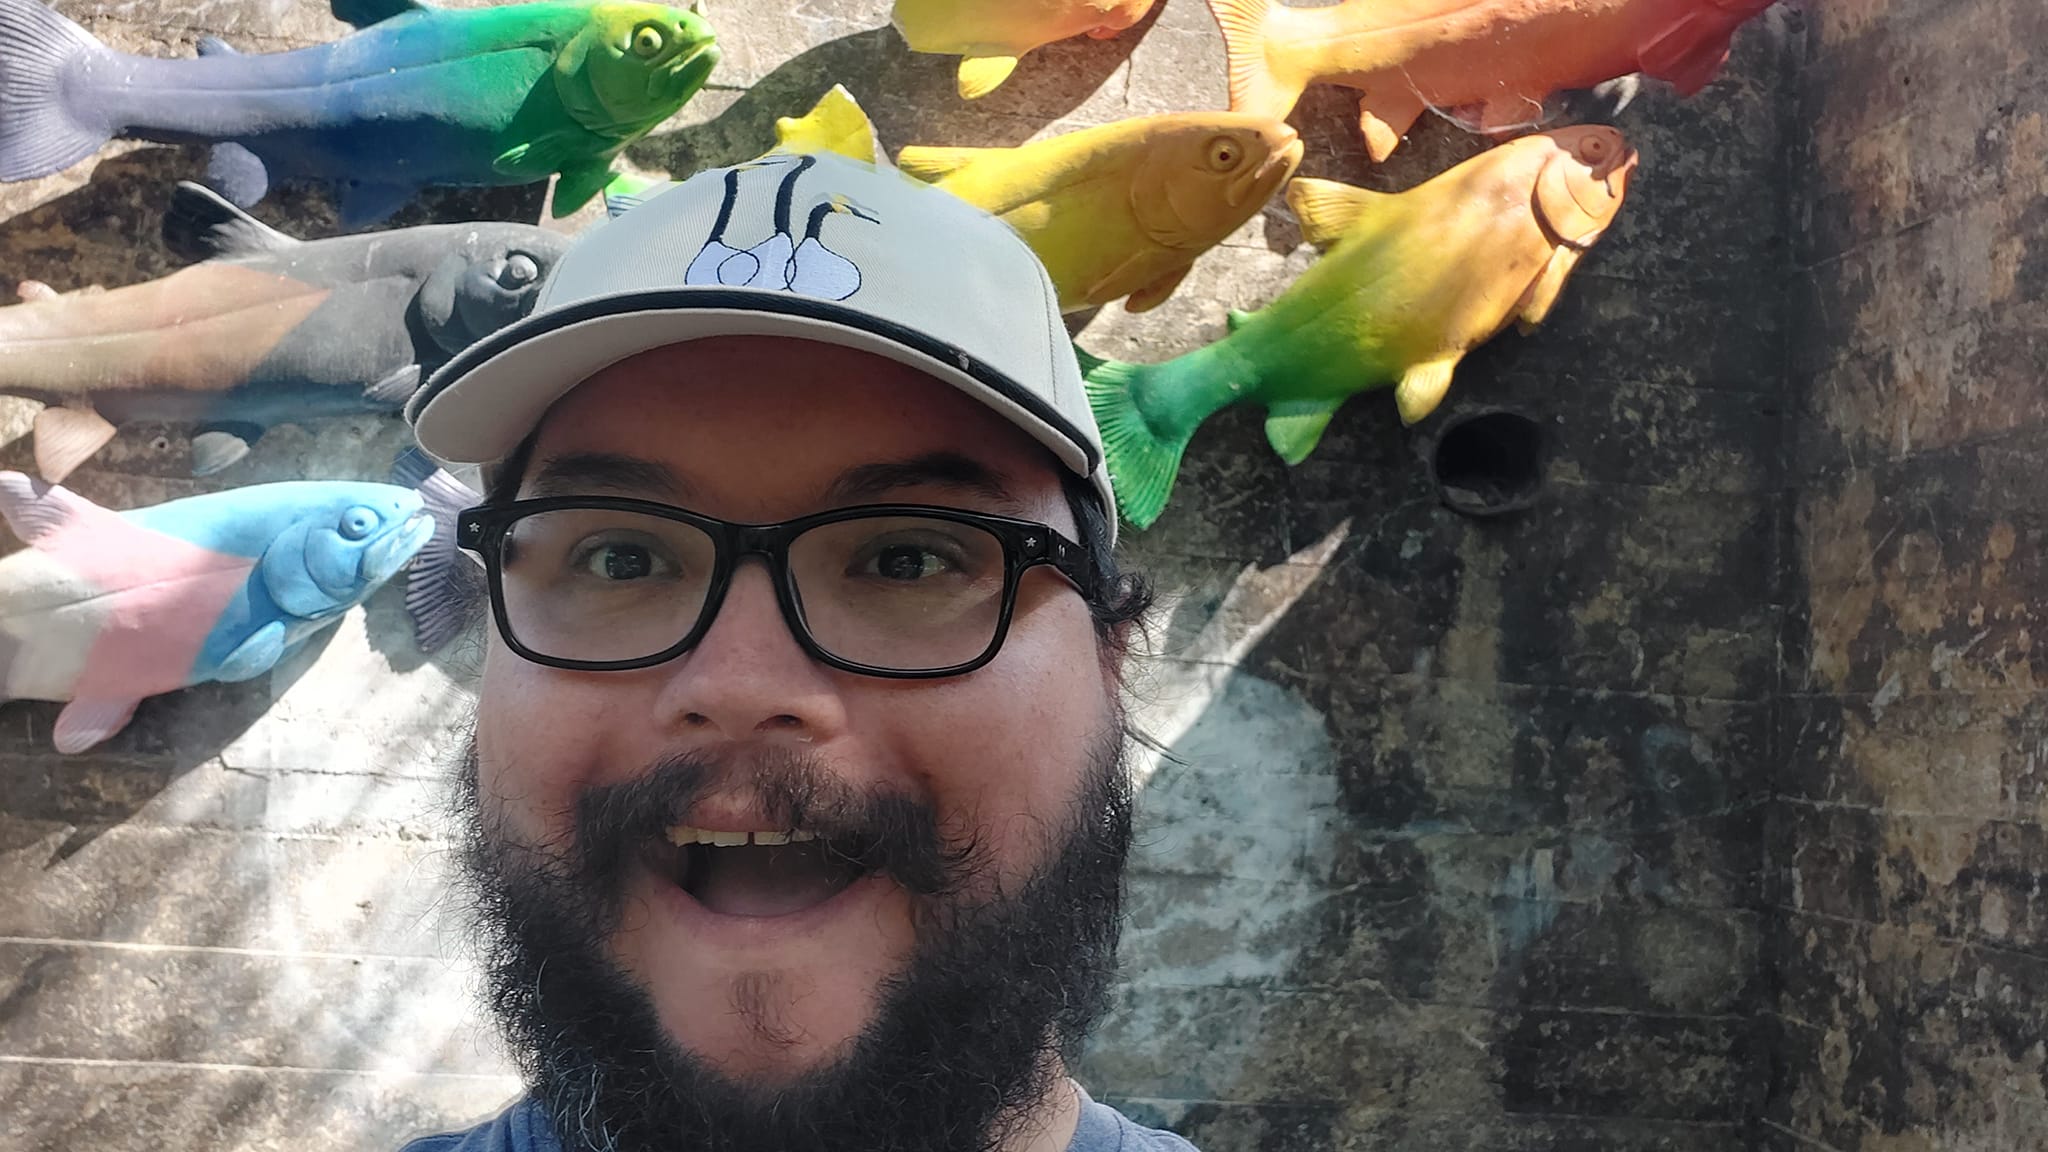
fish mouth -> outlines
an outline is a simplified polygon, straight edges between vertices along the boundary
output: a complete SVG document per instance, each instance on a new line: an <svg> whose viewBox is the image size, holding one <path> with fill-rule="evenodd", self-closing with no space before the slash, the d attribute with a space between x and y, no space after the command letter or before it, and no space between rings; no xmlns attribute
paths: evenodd
<svg viewBox="0 0 2048 1152"><path fill-rule="evenodd" d="M715 39L707 38L680 52L657 71L656 75L670 86L683 91L692 91L705 80L722 58L722 53Z"/></svg>
<svg viewBox="0 0 2048 1152"><path fill-rule="evenodd" d="M431 514L423 509L413 513L408 519L365 548L360 568L362 579L367 584L376 584L387 580L410 562L433 535L435 524Z"/></svg>
<svg viewBox="0 0 2048 1152"><path fill-rule="evenodd" d="M1305 153L1305 144L1289 125L1286 143L1270 152L1265 161L1231 185L1226 195L1227 202L1234 207L1241 207L1263 188L1265 194L1259 197L1261 202L1274 188L1296 169Z"/></svg>

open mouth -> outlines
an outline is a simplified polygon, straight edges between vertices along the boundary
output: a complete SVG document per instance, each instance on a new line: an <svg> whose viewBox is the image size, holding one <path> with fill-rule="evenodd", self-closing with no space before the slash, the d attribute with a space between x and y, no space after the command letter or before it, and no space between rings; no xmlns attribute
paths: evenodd
<svg viewBox="0 0 2048 1152"><path fill-rule="evenodd" d="M823 904L875 870L868 860L875 846L855 838L826 837L794 829L725 832L680 825L669 828L664 838L650 846L653 869L710 912L735 917L770 918L792 915Z"/></svg>

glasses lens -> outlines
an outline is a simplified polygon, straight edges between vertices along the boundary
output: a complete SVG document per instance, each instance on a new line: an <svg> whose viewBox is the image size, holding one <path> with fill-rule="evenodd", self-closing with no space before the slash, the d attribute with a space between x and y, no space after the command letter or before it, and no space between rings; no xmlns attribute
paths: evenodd
<svg viewBox="0 0 2048 1152"><path fill-rule="evenodd" d="M691 525L643 513L577 508L538 512L515 521L505 536L501 558L503 600L510 634L519 644L542 656L565 660L616 661L646 658L681 642L697 624L711 579L716 551L711 537Z"/></svg>
<svg viewBox="0 0 2048 1152"><path fill-rule="evenodd" d="M816 643L837 658L868 666L899 671L930 671L967 663L981 656L994 641L1001 616L1005 583L1005 558L1001 540L982 528L941 518L890 516L836 521L810 529L791 543L789 562L807 627Z"/></svg>

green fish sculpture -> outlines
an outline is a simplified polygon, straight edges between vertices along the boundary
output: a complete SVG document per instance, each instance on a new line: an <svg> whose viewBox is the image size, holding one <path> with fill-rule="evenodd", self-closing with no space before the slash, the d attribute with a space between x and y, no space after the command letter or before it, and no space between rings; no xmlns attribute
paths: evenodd
<svg viewBox="0 0 2048 1152"><path fill-rule="evenodd" d="M1637 155L1618 130L1604 126L1581 126L1534 135L1494 148L1403 194L1382 194L1323 180L1296 179L1287 196L1308 241L1327 252L1278 298L1254 313L1231 312L1226 338L1159 365L1142 365L1099 359L1077 348L1121 511L1139 529L1151 525L1163 511L1192 433L1209 415L1234 402L1264 405L1268 442L1290 466L1309 456L1341 403L1358 392L1394 385L1401 418L1411 425L1433 411L1446 393L1458 360L1514 321L1529 329L1543 321L1581 255L1602 236L1622 205Z"/></svg>
<svg viewBox="0 0 2048 1152"><path fill-rule="evenodd" d="M333 43L275 54L239 54L219 39L205 38L195 59L165 59L116 53L37 0L0 0L0 182L52 174L86 158L116 136L160 142L212 144L207 181L242 208L261 200L274 180L307 179L339 184L342 223L351 229L386 218L426 185L525 185L559 173L553 213L565 216L605 188L617 153L672 115L701 88L720 56L711 27L697 12L636 0L557 0L468 9L437 9L408 0L331 0L333 14L361 30Z"/></svg>

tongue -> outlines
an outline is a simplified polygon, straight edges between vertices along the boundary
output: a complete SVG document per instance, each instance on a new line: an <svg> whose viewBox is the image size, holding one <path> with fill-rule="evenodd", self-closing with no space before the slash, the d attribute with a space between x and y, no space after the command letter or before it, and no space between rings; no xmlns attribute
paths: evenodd
<svg viewBox="0 0 2048 1152"><path fill-rule="evenodd" d="M767 917L786 915L807 909L833 896L855 878L851 867L828 856L821 840L776 846L754 845L700 848L691 856L686 890L708 910L725 915Z"/></svg>

